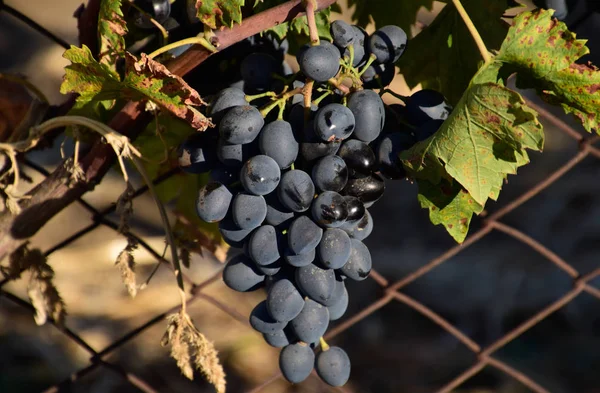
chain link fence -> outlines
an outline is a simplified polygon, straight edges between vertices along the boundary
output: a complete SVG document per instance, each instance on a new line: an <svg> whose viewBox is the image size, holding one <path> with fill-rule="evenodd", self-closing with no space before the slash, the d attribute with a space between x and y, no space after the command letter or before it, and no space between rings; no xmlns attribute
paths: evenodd
<svg viewBox="0 0 600 393"><path fill-rule="evenodd" d="M484 218L482 227L470 235L462 245L456 245L428 262L417 270L394 282L373 270L370 277L380 288L381 297L330 330L324 338L328 340L339 336L370 316L385 309L391 302L398 302L407 306L429 319L455 338L476 356L476 362L438 390L438 393L451 392L485 368L492 367L520 382L534 392L549 393L547 389L525 373L496 357L497 352L584 293L588 294L600 300L600 290L589 283L600 275L600 267L584 275L550 249L525 233L502 222L504 217L538 195L573 169L587 157L600 158L600 150L592 144L600 141L600 137L583 135L539 105L528 102L540 115L573 140L578 147L577 152L557 170L494 213ZM489 345L483 347L435 311L402 292L405 287L421 278L494 231L501 232L532 249L565 273L572 280L572 289L562 295L559 299L548 305ZM106 360L111 355L155 325L163 324L166 316L178 310L178 305L157 315L129 332L98 352L74 331L49 320L59 331L89 354L89 365L75 372L64 380L46 389L43 393L51 393L66 390L96 369L101 368L111 371L141 391L149 393L158 392L151 384L124 367ZM201 282L195 282L184 273L184 280L189 290L187 304L190 305L202 299L251 329L246 316L239 313L233 308L205 292L206 287L221 282L221 271ZM71 244L97 228L103 226L119 232L119 225L106 217L116 211L116 205L100 210L80 198L78 202L91 216L91 223L44 252L47 257ZM11 7L4 6L3 10L20 19L61 46L68 47L68 44ZM0 282L0 297L34 313L32 304L2 288L11 280L7 278ZM135 233L129 231L128 235L135 240L159 262L171 267L170 262ZM282 377L279 372L247 392L258 393ZM51 175L43 167L24 157L22 164L44 176ZM173 176L178 171L169 171L152 182L157 185ZM149 189L145 185L133 193L132 200L145 194ZM347 388L331 388L332 391L350 392Z"/></svg>

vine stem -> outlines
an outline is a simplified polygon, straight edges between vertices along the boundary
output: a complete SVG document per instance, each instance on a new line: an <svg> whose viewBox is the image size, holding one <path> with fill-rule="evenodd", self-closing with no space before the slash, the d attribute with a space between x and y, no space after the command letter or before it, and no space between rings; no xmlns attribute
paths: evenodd
<svg viewBox="0 0 600 393"><path fill-rule="evenodd" d="M82 126L101 134L111 146L117 155L120 166L126 181L128 181L128 175L123 161L123 157L131 157L136 156L141 157L141 153L131 145L128 138L102 123L82 116L61 116L49 120L31 129L30 137L26 140L13 143L0 143L0 149L7 151L13 151L24 152L36 146L44 135L53 129L71 126Z"/></svg>
<svg viewBox="0 0 600 393"><path fill-rule="evenodd" d="M489 63L491 61L491 57L489 52L485 45L482 38L462 4L460 0L452 0L453 4L456 8L473 38L483 59L484 59L485 63Z"/></svg>
<svg viewBox="0 0 600 393"><path fill-rule="evenodd" d="M170 224L168 216L164 207L157 194L153 184L139 158L134 156L133 155L132 160L147 186L149 192L156 204L160 214L162 223L165 231L168 244L171 251L174 273L176 278L182 305L182 313L186 315L186 302L185 285L183 279L182 271L177 252L175 240Z"/></svg>
<svg viewBox="0 0 600 393"><path fill-rule="evenodd" d="M148 55L149 58L152 59L166 52L179 47L192 44L197 44L202 46L211 52L217 52L217 49L209 42L203 37L192 37L177 41L159 48Z"/></svg>
<svg viewBox="0 0 600 393"><path fill-rule="evenodd" d="M308 25L310 37L311 45L316 46L320 44L320 41L315 17L315 13L317 6L316 0L304 0L305 3L306 13Z"/></svg>

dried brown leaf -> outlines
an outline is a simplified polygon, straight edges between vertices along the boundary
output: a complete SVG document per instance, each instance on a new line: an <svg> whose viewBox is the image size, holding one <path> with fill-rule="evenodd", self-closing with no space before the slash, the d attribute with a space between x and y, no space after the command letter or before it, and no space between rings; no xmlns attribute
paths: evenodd
<svg viewBox="0 0 600 393"><path fill-rule="evenodd" d="M135 191L131 183L127 182L127 185L125 190L119 197L116 204L116 211L120 218L120 223L118 229L120 233L126 234L129 230L129 222L133 214L133 196Z"/></svg>
<svg viewBox="0 0 600 393"><path fill-rule="evenodd" d="M66 309L65 304L53 282L55 274L51 266L47 264L46 259L39 249L29 251L32 264L29 268L30 274L30 280L28 288L28 295L36 312L34 317L35 321L38 325L44 325L50 317L57 325L62 325L66 316Z"/></svg>
<svg viewBox="0 0 600 393"><path fill-rule="evenodd" d="M215 388L218 393L225 393L226 389L225 373L218 358L218 353L212 343L206 339L206 337L196 329L187 314L178 313L167 316L168 326L162 341L163 345L171 344L171 355L177 362L178 366L182 372L188 379L193 380L193 367L202 373L205 377Z"/></svg>
<svg viewBox="0 0 600 393"><path fill-rule="evenodd" d="M205 106L206 102L201 98L198 92L191 87L179 76L172 73L162 64L148 57L146 54L142 53L139 60L133 55L126 53L126 64L127 74L124 82L131 86L138 86L140 90L157 104L164 108L177 117L183 119L196 129L203 131L210 126L213 126L210 120L200 113L194 106Z"/></svg>
<svg viewBox="0 0 600 393"><path fill-rule="evenodd" d="M183 266L189 269L190 268L191 258L190 250L183 246L180 245L179 249L180 251L180 255L179 255L181 262Z"/></svg>
<svg viewBox="0 0 600 393"><path fill-rule="evenodd" d="M138 289L135 272L135 261L133 255L134 250L137 249L138 244L136 240L128 236L128 241L126 247L118 254L115 264L119 269L123 281L130 296L135 297Z"/></svg>
<svg viewBox="0 0 600 393"><path fill-rule="evenodd" d="M8 262L8 266L1 266L0 269L5 277L12 280L20 278L21 274L31 266L35 264L41 264L45 262L45 258L41 252L37 249L29 250L28 245L24 244L12 253L9 257Z"/></svg>

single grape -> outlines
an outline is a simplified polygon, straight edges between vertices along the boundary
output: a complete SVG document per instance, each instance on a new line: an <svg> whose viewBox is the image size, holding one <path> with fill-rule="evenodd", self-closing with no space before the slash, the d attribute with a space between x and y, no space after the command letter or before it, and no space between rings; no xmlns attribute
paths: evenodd
<svg viewBox="0 0 600 393"><path fill-rule="evenodd" d="M180 168L187 173L198 174L210 171L214 166L217 159L215 152L216 140L208 130L206 132L195 134L185 140L180 146L178 150L178 163Z"/></svg>
<svg viewBox="0 0 600 393"><path fill-rule="evenodd" d="M301 292L313 300L322 304L327 303L331 297L334 291L336 282L335 273L332 269L324 269L314 264L311 264L306 266L296 269L295 276L296 283Z"/></svg>
<svg viewBox="0 0 600 393"><path fill-rule="evenodd" d="M351 225L361 220L365 216L366 210L363 203L356 197L350 196L344 196L348 207L348 215L347 219L342 228L347 225Z"/></svg>
<svg viewBox="0 0 600 393"><path fill-rule="evenodd" d="M355 119L352 111L345 106L337 103L332 103L321 108L317 113L314 122L314 127L315 133L322 141L329 142L336 140L343 140L349 137L353 132L355 128Z"/></svg>
<svg viewBox="0 0 600 393"><path fill-rule="evenodd" d="M249 159L243 166L240 173L240 180L244 188L250 193L257 195L265 195L275 190L280 180L280 169L275 160L265 155L258 155Z"/></svg>
<svg viewBox="0 0 600 393"><path fill-rule="evenodd" d="M351 370L351 365L349 357L344 350L338 347L330 347L329 349L321 351L316 358L315 369L323 381L332 386L337 387L345 385L349 379Z"/></svg>
<svg viewBox="0 0 600 393"><path fill-rule="evenodd" d="M313 351L308 344L302 342L289 345L283 348L280 354L279 361L279 366L284 377L291 383L299 383L305 380L309 376L313 369L315 360L315 356Z"/></svg>
<svg viewBox="0 0 600 393"><path fill-rule="evenodd" d="M300 154L305 161L311 162L319 158L330 155L333 155L337 153L341 145L341 141L334 141L329 143L320 141L318 142L305 142L300 144Z"/></svg>
<svg viewBox="0 0 600 393"><path fill-rule="evenodd" d="M270 334L275 333L278 331L282 331L286 326L288 322L279 322L273 319L270 315L267 309L266 301L262 301L253 309L250 315L249 321L251 326L257 331L261 333Z"/></svg>
<svg viewBox="0 0 600 393"><path fill-rule="evenodd" d="M341 228L352 238L362 241L368 237L371 233L373 229L373 220L371 215L369 211L365 209L365 214L359 221L352 223L345 223Z"/></svg>
<svg viewBox="0 0 600 393"><path fill-rule="evenodd" d="M309 265L315 260L316 255L316 251L317 250L313 249L308 252L304 254L295 254L291 249L287 248L284 252L283 259L290 265L294 267L301 267Z"/></svg>
<svg viewBox="0 0 600 393"><path fill-rule="evenodd" d="M347 289L342 281L338 281L337 283L342 289L342 294L332 304L327 307L328 308L330 321L334 321L340 319L345 313L348 307L349 301L349 297Z"/></svg>
<svg viewBox="0 0 600 393"><path fill-rule="evenodd" d="M377 63L395 63L401 56L405 50L408 38L404 30L397 26L393 25L388 25L379 29L372 34L368 42L369 51L377 57Z"/></svg>
<svg viewBox="0 0 600 393"><path fill-rule="evenodd" d="M256 290L260 288L264 285L264 277L249 258L242 254L239 254L231 259L224 268L223 273L223 280L228 287L239 292L247 292Z"/></svg>
<svg viewBox="0 0 600 393"><path fill-rule="evenodd" d="M268 292L266 302L269 313L276 321L283 322L287 322L292 320L299 315L303 308L305 302L302 296L291 281L285 277L273 283Z"/></svg>
<svg viewBox="0 0 600 393"><path fill-rule="evenodd" d="M217 222L225 218L232 200L232 194L223 184L216 182L210 182L201 188L200 188L196 202L196 210L199 217L206 222Z"/></svg>
<svg viewBox="0 0 600 393"><path fill-rule="evenodd" d="M313 203L311 210L313 219L320 225L326 227L339 227L344 223L348 215L348 209L347 204L343 196L335 192L329 191L325 191L318 196Z"/></svg>
<svg viewBox="0 0 600 393"><path fill-rule="evenodd" d="M267 211L267 206L265 200L262 196L257 196L245 193L239 193L233 198L232 205L232 217L237 226L242 229L252 229L256 228L262 224L266 217Z"/></svg>
<svg viewBox="0 0 600 393"><path fill-rule="evenodd" d="M274 159L281 169L289 168L297 158L299 149L299 145L294 136L290 123L282 120L278 120L265 125L260 133L259 140L259 146L261 153Z"/></svg>
<svg viewBox="0 0 600 393"><path fill-rule="evenodd" d="M385 110L383 102L378 94L372 90L362 90L350 94L348 101L348 107L354 115L355 121L355 127L354 136L361 141L369 143L377 138L382 130L385 123Z"/></svg>
<svg viewBox="0 0 600 393"><path fill-rule="evenodd" d="M349 45L353 43L356 37L352 26L345 22L341 20L337 20L332 22L330 28L330 32L333 39L334 44L340 48L345 48Z"/></svg>
<svg viewBox="0 0 600 393"><path fill-rule="evenodd" d="M371 174L376 168L376 160L374 152L369 145L361 141L352 139L344 142L337 153L345 162L349 170L349 175L352 177L358 177Z"/></svg>
<svg viewBox="0 0 600 393"><path fill-rule="evenodd" d="M252 231L252 229L240 229L231 218L227 218L219 222L219 230L222 236L226 243L230 245L231 247L240 248L243 246L244 242L248 237Z"/></svg>
<svg viewBox="0 0 600 393"><path fill-rule="evenodd" d="M258 270L263 274L266 276L274 276L281 271L283 265L281 261L281 259L278 260L268 265L257 265Z"/></svg>
<svg viewBox="0 0 600 393"><path fill-rule="evenodd" d="M229 109L222 119L219 124L219 132L221 139L230 144L246 144L252 142L259 134L264 125L264 119L258 109L248 104L243 106L237 106Z"/></svg>
<svg viewBox="0 0 600 393"><path fill-rule="evenodd" d="M281 74L281 63L272 56L265 53L252 53L244 58L240 66L240 71L246 87L255 92L263 92L271 89L273 80L273 74Z"/></svg>
<svg viewBox="0 0 600 393"><path fill-rule="evenodd" d="M269 225L263 225L254 231L251 235L248 242L248 253L252 260L259 265L264 266L270 265L279 259L280 257L278 241L279 241L277 233L274 227Z"/></svg>
<svg viewBox="0 0 600 393"><path fill-rule="evenodd" d="M295 212L303 212L309 209L315 194L315 188L310 176L306 172L299 170L292 170L284 174L277 190L279 199L284 206Z"/></svg>
<svg viewBox="0 0 600 393"><path fill-rule="evenodd" d="M230 109L237 106L243 106L248 105L244 91L238 88L234 88L230 87L222 90L217 93L213 99L210 106L210 112L213 122L218 123L227 112Z"/></svg>
<svg viewBox="0 0 600 393"><path fill-rule="evenodd" d="M304 306L300 313L290 322L292 328L298 339L306 343L313 343L318 341L325 333L329 324L329 316L328 309L324 306L310 299L306 299Z"/></svg>
<svg viewBox="0 0 600 393"><path fill-rule="evenodd" d="M366 245L357 239L351 239L352 243L352 248L350 256L347 263L341 268L341 273L350 278L356 281L361 281L367 278L372 268L372 262L370 253Z"/></svg>
<svg viewBox="0 0 600 393"><path fill-rule="evenodd" d="M222 140L219 140L217 151L217 156L220 162L224 165L230 167L237 167L241 166L245 159L244 154L243 145L239 144L230 144Z"/></svg>
<svg viewBox="0 0 600 393"><path fill-rule="evenodd" d="M147 14L160 24L166 22L170 15L171 11L171 3L167 0L136 0L135 4ZM133 17L135 25L140 28L147 29L155 29L156 27L150 20L148 17L136 9L134 9Z"/></svg>
<svg viewBox="0 0 600 393"><path fill-rule="evenodd" d="M311 46L304 51L301 55L298 55L298 60L301 72L309 78L317 82L324 82L336 76L339 70L341 57L339 51L332 45L328 46L324 45L319 45L317 46Z"/></svg>
<svg viewBox="0 0 600 393"><path fill-rule="evenodd" d="M344 160L336 155L330 155L320 159L314 166L312 170L312 178L314 181L316 188L321 191L333 191L338 192L342 190L346 184L348 179L348 169Z"/></svg>
<svg viewBox="0 0 600 393"><path fill-rule="evenodd" d="M410 134L402 132L396 132L387 135L381 140L377 149L377 154L381 172L386 177L392 179L398 179L406 177L406 173L399 157L400 152L410 149L416 142L415 138Z"/></svg>
<svg viewBox="0 0 600 393"><path fill-rule="evenodd" d="M321 264L329 269L340 269L348 260L352 246L350 237L348 235L344 230L337 228L329 228L324 231L322 239L317 248L317 252L319 256Z"/></svg>
<svg viewBox="0 0 600 393"><path fill-rule="evenodd" d="M425 140L436 133L442 125L444 121L442 120L430 120L419 127L414 131L416 140L420 142Z"/></svg>
<svg viewBox="0 0 600 393"><path fill-rule="evenodd" d="M434 90L428 89L424 89L412 94L408 100L405 111L408 122L414 126L419 127L431 120L446 120L453 108L446 102L444 95Z"/></svg>
<svg viewBox="0 0 600 393"><path fill-rule="evenodd" d="M300 216L293 221L289 227L287 235L289 248L296 254L305 254L316 248L322 238L323 230L318 226L307 216Z"/></svg>
<svg viewBox="0 0 600 393"><path fill-rule="evenodd" d="M266 223L275 227L289 223L295 217L294 212L289 209L283 205L280 201L278 197L274 192L265 196L265 199L267 203L267 212L265 220Z"/></svg>
<svg viewBox="0 0 600 393"><path fill-rule="evenodd" d="M385 182L378 174L373 174L366 177L350 179L342 192L345 195L355 196L364 203L367 208L369 207L368 203L372 204L381 198L385 189Z"/></svg>
<svg viewBox="0 0 600 393"><path fill-rule="evenodd" d="M282 348L295 342L297 339L291 328L285 328L287 329L280 330L273 333L267 333L263 334L264 340L271 346L278 348Z"/></svg>

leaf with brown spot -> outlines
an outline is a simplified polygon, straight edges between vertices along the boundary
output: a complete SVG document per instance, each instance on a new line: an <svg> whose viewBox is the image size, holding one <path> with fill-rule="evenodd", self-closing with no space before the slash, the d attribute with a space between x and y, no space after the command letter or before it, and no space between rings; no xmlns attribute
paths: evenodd
<svg viewBox="0 0 600 393"><path fill-rule="evenodd" d="M197 130L203 131L213 124L195 107L206 105L198 93L192 88L180 77L173 74L163 65L149 58L143 53L139 61L132 55L126 52L126 65L125 76L122 81L110 69L107 65L96 62L87 46L80 48L73 46L62 55L73 63L65 68L65 75L61 88L61 94L78 93L76 107L80 108L92 101L100 101L118 98L126 98L134 101L148 99L175 116L185 121Z"/></svg>
<svg viewBox="0 0 600 393"><path fill-rule="evenodd" d="M127 28L121 8L121 0L102 0L100 6L98 18L99 56L100 63L104 64L117 76L116 64L118 59L124 55L125 51L125 41L124 37L127 33Z"/></svg>
<svg viewBox="0 0 600 393"><path fill-rule="evenodd" d="M542 150L544 138L542 127L537 120L537 113L526 106L521 96L514 91L493 83L473 84L467 91L439 130L434 135L400 154L409 176L416 178L419 183L419 199L423 207L437 207L436 213L430 212L432 222L445 225L449 232L457 241L462 242L467 234L468 224L473 213L481 212L489 198L496 200L507 174L515 174L519 167L529 162L527 149L538 151ZM467 219L467 225L460 223L462 219Z"/></svg>
<svg viewBox="0 0 600 393"><path fill-rule="evenodd" d="M585 129L590 132L595 129L600 134L600 71L592 65L578 64L573 62L590 52L585 45L586 40L577 39L574 33L570 32L565 24L552 18L553 11L539 10L521 14L514 19L514 23L494 60L498 73L505 80L512 73L517 72L517 86L521 88L535 88L540 96L549 103L562 106L566 113L571 113L580 120Z"/></svg>
<svg viewBox="0 0 600 393"><path fill-rule="evenodd" d="M196 3L197 15L201 22L213 29L216 29L221 26L232 27L234 23L242 24L242 12L241 7L245 5L245 0L197 0Z"/></svg>

